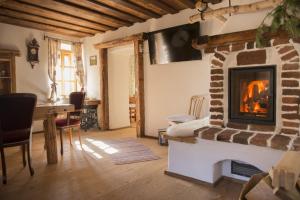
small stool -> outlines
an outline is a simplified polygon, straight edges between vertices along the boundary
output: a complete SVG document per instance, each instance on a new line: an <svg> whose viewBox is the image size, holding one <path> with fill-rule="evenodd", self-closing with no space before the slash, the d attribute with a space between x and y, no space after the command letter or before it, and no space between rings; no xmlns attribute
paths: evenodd
<svg viewBox="0 0 300 200"><path fill-rule="evenodd" d="M164 146L168 146L168 139L164 136L166 136L166 130L165 128L163 129L158 129L158 141L159 145Z"/></svg>

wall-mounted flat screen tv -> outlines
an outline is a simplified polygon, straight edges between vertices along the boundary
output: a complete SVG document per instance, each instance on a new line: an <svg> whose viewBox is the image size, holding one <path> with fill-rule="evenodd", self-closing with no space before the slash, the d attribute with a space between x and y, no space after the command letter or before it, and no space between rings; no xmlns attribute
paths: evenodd
<svg viewBox="0 0 300 200"><path fill-rule="evenodd" d="M199 37L200 23L196 23L192 24L189 24L178 26L157 31L148 33L148 39L150 59L150 64L164 64L174 62L186 61L195 60L201 60L202 56L200 51L193 48L192 45L192 41L195 40L197 41Z"/></svg>

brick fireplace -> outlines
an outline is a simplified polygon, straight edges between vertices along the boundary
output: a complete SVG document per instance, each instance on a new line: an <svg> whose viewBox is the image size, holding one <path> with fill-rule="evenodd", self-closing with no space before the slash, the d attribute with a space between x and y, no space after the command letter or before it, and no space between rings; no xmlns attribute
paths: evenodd
<svg viewBox="0 0 300 200"><path fill-rule="evenodd" d="M299 41L283 38L278 38L271 40L268 48L256 48L255 42L237 43L205 49L205 53L214 53L211 59L210 104L210 124L195 131L196 142L192 144L169 140L168 168L167 172L203 181L214 184L223 176L246 180L245 178L233 173L231 164L235 162L256 168L266 173L282 156L286 150L300 150L300 138L299 134L300 124L299 106L300 84ZM235 87L235 93L231 93L232 87ZM231 114L235 111L238 116ZM231 98L236 98L232 103Z"/></svg>
<svg viewBox="0 0 300 200"><path fill-rule="evenodd" d="M300 150L300 141L299 137L300 121L299 109L300 99L300 77L299 54L295 47L300 42L295 40L284 38L278 38L271 40L267 48L256 48L255 42L240 43L221 46L215 48L205 49L206 53L214 53L211 63L210 102L210 122L211 128L198 131L200 138L245 144L253 144L259 146L265 146L277 149L284 150L292 149L296 150ZM232 94L232 87L230 87L230 83L236 87L238 94ZM244 74L241 78L231 76L239 73ZM237 78L240 80L235 80L232 78Z"/></svg>

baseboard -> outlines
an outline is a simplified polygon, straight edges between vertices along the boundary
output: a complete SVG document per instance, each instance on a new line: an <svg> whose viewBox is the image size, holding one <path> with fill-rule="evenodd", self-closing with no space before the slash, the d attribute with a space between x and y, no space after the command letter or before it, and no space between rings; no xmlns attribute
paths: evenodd
<svg viewBox="0 0 300 200"><path fill-rule="evenodd" d="M227 180L238 183L243 184L247 183L247 181L242 180L230 177L226 176L222 176L221 178L225 180Z"/></svg>
<svg viewBox="0 0 300 200"><path fill-rule="evenodd" d="M177 178L191 182L196 184L209 186L211 187L215 187L220 182L223 180L228 180L233 182L237 182L243 184L247 182L242 180L241 180L230 177L225 176L221 176L218 180L213 183L210 183L203 181L190 177L179 174L165 170L164 173L165 174L169 176Z"/></svg>
<svg viewBox="0 0 300 200"><path fill-rule="evenodd" d="M143 137L142 135L142 138L146 138L153 139L157 140L159 138L155 136L144 135Z"/></svg>
<svg viewBox="0 0 300 200"><path fill-rule="evenodd" d="M212 187L213 187L217 184L214 184L203 181L190 177L179 174L165 170L164 173L165 174L172 177L177 178L191 182L196 184L209 186ZM216 182L220 182L218 181L220 180L216 181Z"/></svg>
<svg viewBox="0 0 300 200"><path fill-rule="evenodd" d="M130 126L124 126L126 127L122 127L113 129L109 129L109 131L121 130L122 129L133 128Z"/></svg>

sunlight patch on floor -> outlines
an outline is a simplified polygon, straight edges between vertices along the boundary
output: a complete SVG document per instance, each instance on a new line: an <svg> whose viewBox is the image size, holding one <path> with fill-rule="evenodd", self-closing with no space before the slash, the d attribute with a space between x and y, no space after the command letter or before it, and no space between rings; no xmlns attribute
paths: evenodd
<svg viewBox="0 0 300 200"><path fill-rule="evenodd" d="M114 154L119 152L119 150L115 148L114 148L107 144L99 140L95 140L90 138L86 138L86 141L90 143L100 149L104 151L105 153L110 154Z"/></svg>
<svg viewBox="0 0 300 200"><path fill-rule="evenodd" d="M75 141L76 148L81 151L82 151L82 150L91 154L96 158L99 159L103 158L102 156L89 147L85 144L81 144L83 145L81 146L79 141L77 141L79 140Z"/></svg>

